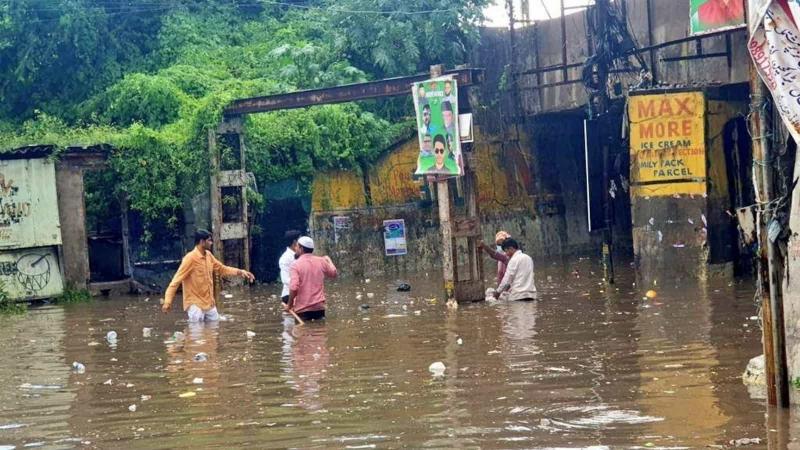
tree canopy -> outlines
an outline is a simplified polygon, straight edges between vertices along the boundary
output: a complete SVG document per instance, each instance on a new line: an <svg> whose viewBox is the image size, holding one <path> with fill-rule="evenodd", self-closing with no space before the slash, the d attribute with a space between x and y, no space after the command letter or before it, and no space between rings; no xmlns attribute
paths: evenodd
<svg viewBox="0 0 800 450"><path fill-rule="evenodd" d="M147 220L176 223L182 199L205 188L208 166L205 135L220 122L223 108L233 99L350 83L425 71L431 63L459 64L465 61L471 45L475 45L482 11L489 0L236 0L224 2L213 0L0 0L0 118L0 151L28 144L81 145L108 143L117 148L110 162L115 173L113 190L127 192L131 206ZM315 171L336 168L358 170L399 139L409 136L413 123L410 99L323 106L248 116L246 128L249 167L261 184L291 178L310 181Z"/></svg>

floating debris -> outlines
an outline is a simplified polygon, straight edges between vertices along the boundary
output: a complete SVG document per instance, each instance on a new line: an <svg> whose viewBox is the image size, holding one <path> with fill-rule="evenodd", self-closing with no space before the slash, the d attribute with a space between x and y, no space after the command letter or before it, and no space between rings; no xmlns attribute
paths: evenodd
<svg viewBox="0 0 800 450"><path fill-rule="evenodd" d="M193 358L194 361L199 362L204 362L208 360L208 354L204 352L199 352L201 353L197 353Z"/></svg>
<svg viewBox="0 0 800 450"><path fill-rule="evenodd" d="M444 376L444 373L446 369L446 366L440 361L438 361L431 364L428 369L435 377L439 377Z"/></svg>
<svg viewBox="0 0 800 450"><path fill-rule="evenodd" d="M86 369L85 365L81 363L76 361L77 362L73 362L72 366L73 372L78 373L80 374L85 373Z"/></svg>

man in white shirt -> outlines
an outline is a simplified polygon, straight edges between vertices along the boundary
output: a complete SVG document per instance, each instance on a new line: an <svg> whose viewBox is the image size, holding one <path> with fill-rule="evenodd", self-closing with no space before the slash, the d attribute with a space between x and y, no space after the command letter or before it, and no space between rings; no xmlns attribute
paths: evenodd
<svg viewBox="0 0 800 450"><path fill-rule="evenodd" d="M281 299L284 304L288 304L290 292L289 286L291 281L290 274L291 268L296 258L296 252L298 244L298 240L302 234L301 232L294 230L290 230L286 232L284 237L287 245L286 251L282 255L279 260L280 276L283 287L282 288Z"/></svg>
<svg viewBox="0 0 800 450"><path fill-rule="evenodd" d="M508 291L508 300L530 301L535 299L537 294L536 288L534 282L534 266L532 258L524 253L519 249L519 244L513 239L509 238L504 240L501 246L503 251L509 258L506 271L495 293L495 298L499 298L502 293Z"/></svg>

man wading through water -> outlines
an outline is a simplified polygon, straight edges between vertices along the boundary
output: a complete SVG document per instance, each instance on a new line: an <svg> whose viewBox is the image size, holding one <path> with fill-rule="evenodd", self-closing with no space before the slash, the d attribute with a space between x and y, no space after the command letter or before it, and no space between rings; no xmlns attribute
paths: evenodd
<svg viewBox="0 0 800 450"><path fill-rule="evenodd" d="M289 300L291 272L290 271L297 257L298 241L302 234L299 231L291 230L286 232L284 237L287 247L285 251L279 260L280 277L282 284L282 288L281 299L283 304L287 304Z"/></svg>
<svg viewBox="0 0 800 450"><path fill-rule="evenodd" d="M321 257L313 255L314 243L310 237L304 236L298 239L297 259L291 267L290 282L290 291L288 304L284 306L285 310L294 312L302 321L323 319L325 315L326 299L324 288L324 278L335 278L338 271L328 256Z"/></svg>
<svg viewBox="0 0 800 450"><path fill-rule="evenodd" d="M508 300L530 301L535 299L537 294L534 282L534 266L532 258L521 251L518 244L514 239L509 238L504 240L501 246L503 251L509 258L506 270L502 280L494 294L497 299L503 292L508 291Z"/></svg>
<svg viewBox="0 0 800 450"><path fill-rule="evenodd" d="M224 277L233 277L237 276L247 279L251 284L254 280L254 275L248 271L223 265L211 253L213 242L210 232L200 229L195 234L195 248L184 257L178 270L174 276L166 291L162 308L163 313L168 313L178 288L182 285L183 297L183 307L187 313L189 322L210 321L215 321L219 320L214 293L213 284L214 274L219 274Z"/></svg>

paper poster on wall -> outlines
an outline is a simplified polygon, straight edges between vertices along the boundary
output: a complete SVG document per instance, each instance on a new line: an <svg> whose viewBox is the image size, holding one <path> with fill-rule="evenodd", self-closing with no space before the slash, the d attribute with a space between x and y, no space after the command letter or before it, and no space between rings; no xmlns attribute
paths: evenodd
<svg viewBox="0 0 800 450"><path fill-rule="evenodd" d="M456 176L463 175L463 161L461 152L459 128L458 95L456 80L451 78L438 78L413 84L412 90L417 120L420 151L418 157L416 175L433 175Z"/></svg>
<svg viewBox="0 0 800 450"><path fill-rule="evenodd" d="M745 17L744 2L741 0L691 0L690 5L690 33L693 35L718 31L731 28L742 27L745 25Z"/></svg>
<svg viewBox="0 0 800 450"><path fill-rule="evenodd" d="M646 95L633 95L629 98L628 115L630 122L630 133L631 179L634 194L641 192L648 196L662 196L678 194L705 194L706 172L705 114L705 100L702 92L681 92L677 93Z"/></svg>
<svg viewBox="0 0 800 450"><path fill-rule="evenodd" d="M335 243L338 243L340 238L346 233L346 231L352 228L351 220L349 216L333 216L333 222Z"/></svg>
<svg viewBox="0 0 800 450"><path fill-rule="evenodd" d="M407 245L404 220L402 219L396 219L394 220L386 220L383 222L384 230L385 252L386 256L397 256L407 254Z"/></svg>

